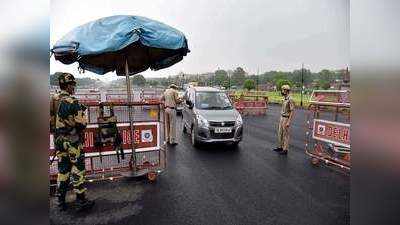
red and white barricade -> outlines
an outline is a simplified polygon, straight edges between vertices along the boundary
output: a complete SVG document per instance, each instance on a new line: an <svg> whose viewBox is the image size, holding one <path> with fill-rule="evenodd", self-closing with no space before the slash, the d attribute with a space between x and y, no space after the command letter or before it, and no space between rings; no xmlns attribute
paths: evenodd
<svg viewBox="0 0 400 225"><path fill-rule="evenodd" d="M243 115L257 115L255 116L265 115L267 110L267 102L266 100L252 101L248 101L240 100L236 102L235 101L234 105L237 110Z"/></svg>
<svg viewBox="0 0 400 225"><path fill-rule="evenodd" d="M133 132L130 127L127 103L114 103L102 103L108 107L113 107L113 112L117 119L117 127L122 139L122 147L124 154L124 160L119 156L113 146L108 146L96 147L95 138L99 131L99 124L97 124L97 120L99 113L99 103L88 103L88 113L93 115L88 115L89 119L89 123L84 132L84 146L87 180L91 181L96 180L107 179L111 180L122 176L123 173L129 171L141 172L151 180L154 180L157 174L165 169L166 165L166 154L164 140L164 123L162 119L163 107L161 107L160 102L154 103L131 103L133 114L134 127ZM57 157L54 157L54 152L53 135L50 135L50 146L49 150L51 163L49 170L50 180L53 185L56 180L57 174ZM133 140L134 151L132 152L131 136ZM147 105L147 109L143 109L143 105Z"/></svg>
<svg viewBox="0 0 400 225"><path fill-rule="evenodd" d="M91 103L99 103L101 100L101 94L99 92L96 92L92 93L78 93L74 94L74 97L78 99L80 103L84 104Z"/></svg>
<svg viewBox="0 0 400 225"><path fill-rule="evenodd" d="M306 121L306 139L305 148L306 152L311 158L313 164L317 164L323 162L329 165L333 165L346 170L350 170L351 166L351 155L350 128L351 124L350 103L350 90L335 90L323 91L318 90L313 92L310 98L310 103L309 110Z"/></svg>

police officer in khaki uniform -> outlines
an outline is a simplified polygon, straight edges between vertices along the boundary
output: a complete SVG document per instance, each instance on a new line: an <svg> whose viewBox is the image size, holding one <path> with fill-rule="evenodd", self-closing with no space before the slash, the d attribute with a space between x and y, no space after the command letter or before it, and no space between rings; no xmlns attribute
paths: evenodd
<svg viewBox="0 0 400 225"><path fill-rule="evenodd" d="M175 84L171 84L167 90L163 93L162 100L164 101L165 113L165 125L166 129L167 143L172 144L170 145L175 145L177 144L176 139L176 110L177 104L181 103L183 101L179 98L177 90L178 88Z"/></svg>
<svg viewBox="0 0 400 225"><path fill-rule="evenodd" d="M288 151L289 143L289 128L294 114L294 110L295 106L293 100L291 99L290 92L290 86L288 85L282 85L281 89L281 93L284 97L282 105L281 115L279 123L278 132L278 147L274 149L273 150L283 155L287 155Z"/></svg>

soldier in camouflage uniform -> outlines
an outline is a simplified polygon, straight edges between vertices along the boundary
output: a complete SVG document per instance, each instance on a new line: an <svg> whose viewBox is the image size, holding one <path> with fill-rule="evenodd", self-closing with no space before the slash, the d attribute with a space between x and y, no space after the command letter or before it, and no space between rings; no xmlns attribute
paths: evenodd
<svg viewBox="0 0 400 225"><path fill-rule="evenodd" d="M274 151L279 152L279 154L285 155L288 153L289 141L289 127L291 123L294 113L294 108L295 106L293 101L290 95L290 86L288 85L282 85L281 89L281 93L284 97L282 105L281 113L278 130L278 143L279 143L277 148L273 149Z"/></svg>
<svg viewBox="0 0 400 225"><path fill-rule="evenodd" d="M76 193L76 208L78 211L91 208L94 204L94 201L88 200L85 196L86 187L84 187L85 179L85 159L83 149L83 130L86 128L87 120L84 114L86 107L78 102L76 98L72 96L75 90L76 83L73 75L68 73L56 73L58 76L59 84L61 91L53 96L51 101L50 110L51 121L50 122L50 129L54 134L54 141L58 163L58 175L57 179L58 191L58 198L60 210L66 210L67 207L65 199L69 184L71 175L74 192Z"/></svg>

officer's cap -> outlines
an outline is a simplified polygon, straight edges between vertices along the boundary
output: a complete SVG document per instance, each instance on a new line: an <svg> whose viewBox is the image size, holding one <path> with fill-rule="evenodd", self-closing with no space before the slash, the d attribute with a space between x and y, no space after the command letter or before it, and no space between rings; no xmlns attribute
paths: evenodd
<svg viewBox="0 0 400 225"><path fill-rule="evenodd" d="M72 74L64 72L56 72L55 74L58 78L59 83L60 85L63 84L73 84L75 85L76 83L75 78Z"/></svg>
<svg viewBox="0 0 400 225"><path fill-rule="evenodd" d="M168 88L178 89L178 86L174 85L176 84L172 84L168 86L170 87Z"/></svg>
<svg viewBox="0 0 400 225"><path fill-rule="evenodd" d="M290 91L290 86L286 84L284 85L282 85L281 90L286 90Z"/></svg>

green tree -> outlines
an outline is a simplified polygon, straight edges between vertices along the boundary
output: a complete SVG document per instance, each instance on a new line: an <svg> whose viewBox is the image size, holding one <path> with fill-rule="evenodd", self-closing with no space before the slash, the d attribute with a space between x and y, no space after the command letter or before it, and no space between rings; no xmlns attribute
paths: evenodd
<svg viewBox="0 0 400 225"><path fill-rule="evenodd" d="M265 73L260 75L259 78L259 82L260 84L264 84L273 82L274 72L275 71L268 71L270 72L265 72Z"/></svg>
<svg viewBox="0 0 400 225"><path fill-rule="evenodd" d="M77 78L75 79L77 83L77 86L82 86L80 87L89 86L96 86L96 83L102 83L97 79L93 79L86 77L84 78Z"/></svg>
<svg viewBox="0 0 400 225"><path fill-rule="evenodd" d="M318 85L320 89L324 89L325 90L330 88L330 82L325 80L319 80Z"/></svg>
<svg viewBox="0 0 400 225"><path fill-rule="evenodd" d="M273 83L278 86L278 81L281 80L290 80L290 78L288 74L289 74L288 72L278 71L273 71Z"/></svg>
<svg viewBox="0 0 400 225"><path fill-rule="evenodd" d="M147 80L147 84L150 86L158 86L159 85L159 81L155 79L151 80Z"/></svg>
<svg viewBox="0 0 400 225"><path fill-rule="evenodd" d="M336 77L336 73L334 71L326 70L328 69L324 69L322 70L318 73L319 75L319 79L325 81L330 82L334 81Z"/></svg>
<svg viewBox="0 0 400 225"><path fill-rule="evenodd" d="M57 86L58 86L58 78L55 74L51 74L49 78L49 81L50 85Z"/></svg>
<svg viewBox="0 0 400 225"><path fill-rule="evenodd" d="M286 84L290 86L291 88L292 86L292 82L290 80L284 79L279 79L278 81L277 79L276 85L278 90L281 91L281 87Z"/></svg>
<svg viewBox="0 0 400 225"><path fill-rule="evenodd" d="M252 79L248 79L244 81L244 83L243 87L248 90L256 89L255 88L255 81Z"/></svg>
<svg viewBox="0 0 400 225"><path fill-rule="evenodd" d="M160 78L159 83L162 85L160 86L165 86L163 87L168 86L168 82L167 78Z"/></svg>
<svg viewBox="0 0 400 225"><path fill-rule="evenodd" d="M145 86L146 82L146 80L143 75L139 74L134 76L133 76L131 80L132 85L137 86Z"/></svg>
<svg viewBox="0 0 400 225"><path fill-rule="evenodd" d="M243 68L239 67L238 67L233 71L232 75L231 80L232 85L239 85L237 86L243 85L243 83L246 77L245 78L246 74L246 73Z"/></svg>
<svg viewBox="0 0 400 225"><path fill-rule="evenodd" d="M219 70L215 71L215 76L214 81L215 79L215 84L220 86L224 86L224 83L227 79L228 81L228 75L226 71L224 70Z"/></svg>
<svg viewBox="0 0 400 225"><path fill-rule="evenodd" d="M291 79L290 79L292 82L298 84L295 86L301 87L302 79L302 70L300 69L298 70L294 70L291 74ZM313 77L311 72L309 69L305 69L304 67L303 72L303 77L304 85L310 84L313 80Z"/></svg>

